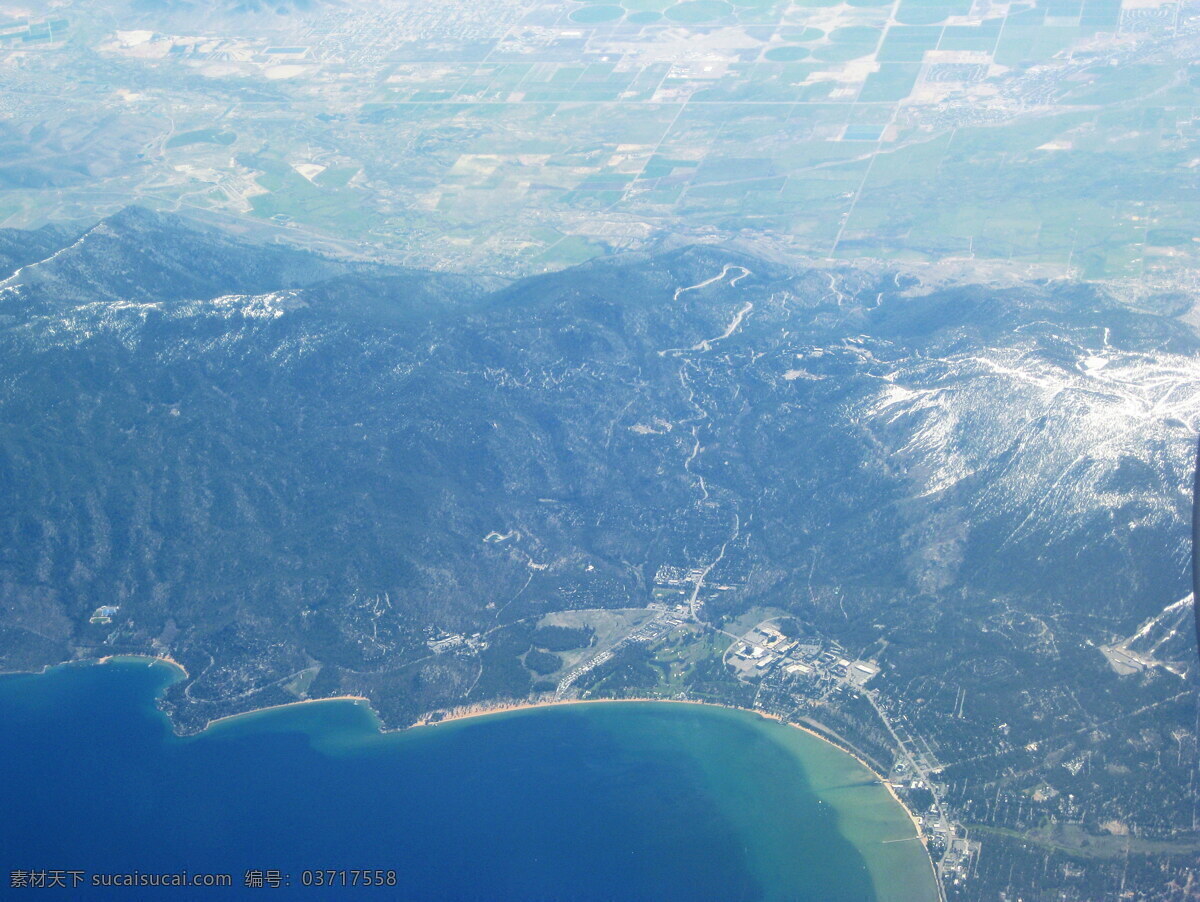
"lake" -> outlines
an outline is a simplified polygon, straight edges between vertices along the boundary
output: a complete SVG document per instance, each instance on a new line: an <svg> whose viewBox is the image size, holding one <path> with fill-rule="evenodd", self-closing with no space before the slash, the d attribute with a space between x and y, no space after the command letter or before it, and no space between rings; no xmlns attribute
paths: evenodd
<svg viewBox="0 0 1200 902"><path fill-rule="evenodd" d="M338 701L294 705L226 720L193 737L176 737L154 701L176 674L170 666L137 658L0 677L0 767L0 848L6 888L15 879L79 881L78 898L296 898L343 897L342 883L383 883L353 890L375 898L438 899L749 900L927 902L938 898L930 863L906 813L862 764L819 738L747 712L697 705L648 702L579 704L525 709L384 734L366 704ZM228 880L228 886L142 889L92 885L109 880Z"/></svg>

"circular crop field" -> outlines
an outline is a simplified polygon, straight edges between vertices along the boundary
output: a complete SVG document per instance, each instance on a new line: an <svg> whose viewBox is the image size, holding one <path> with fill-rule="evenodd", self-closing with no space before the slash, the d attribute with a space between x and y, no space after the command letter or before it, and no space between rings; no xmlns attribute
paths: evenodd
<svg viewBox="0 0 1200 902"><path fill-rule="evenodd" d="M791 62L803 59L811 55L806 48L793 46L782 46L769 49L764 55L764 59L775 62Z"/></svg>

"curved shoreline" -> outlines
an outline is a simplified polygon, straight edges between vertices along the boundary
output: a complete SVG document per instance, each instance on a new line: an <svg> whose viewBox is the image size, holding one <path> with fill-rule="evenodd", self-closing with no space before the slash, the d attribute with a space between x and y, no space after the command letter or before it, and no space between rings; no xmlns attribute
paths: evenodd
<svg viewBox="0 0 1200 902"><path fill-rule="evenodd" d="M759 710L711 701L654 697L636 697L581 699L558 699L542 701L516 701L452 708L436 719L430 718L441 711L429 712L410 725L401 727L387 727L367 697L359 695L341 695L297 700L222 716L208 721L196 735L200 735L214 726L265 712L286 709L301 705L343 701L366 704L381 733L396 733L470 719L534 709L586 704L639 703L667 703L713 707L747 713L802 731L850 756L875 777L909 818L916 837L928 851L928 842L914 814L900 798L892 784L864 759L861 753L808 727ZM171 666L188 678L187 669L168 655L110 655L93 661L98 664L127 659L142 659Z"/></svg>
<svg viewBox="0 0 1200 902"><path fill-rule="evenodd" d="M717 708L748 714L795 729L812 737L851 758L883 787L897 807L905 813L911 824L913 835L884 841L890 843L917 841L922 845L935 899L944 900L943 888L929 848L928 839L915 815L902 800L891 783L866 761L859 751L801 724L786 720L781 716L753 709L710 701L653 697L623 697L625 698L562 699L505 703L451 710L438 720L430 720L428 715L408 727L383 731L396 732L512 712L572 705L631 703L668 703Z"/></svg>
<svg viewBox="0 0 1200 902"><path fill-rule="evenodd" d="M421 719L408 727L390 729L382 732L395 732L424 727L435 727L440 724L511 712L570 705L628 703L669 703L719 708L751 714L801 731L835 748L851 757L876 778L910 819L915 835L904 839L918 839L928 852L928 842L914 814L900 798L893 785L865 760L862 754L804 725L785 720L780 716L754 709L703 700L675 699L656 697L625 697L623 698L567 699L538 702L521 702L482 707L448 715L438 720Z"/></svg>
<svg viewBox="0 0 1200 902"><path fill-rule="evenodd" d="M944 898L940 880L929 849L928 840L915 815L901 799L892 784L867 762L859 751L801 724L788 721L780 716L754 709L711 701L653 697L640 697L577 699L555 699L540 701L513 701L462 707L428 712L412 724L401 727L387 727L367 697L359 695L342 695L297 700L222 716L208 721L196 735L201 735L216 725L260 714L305 705L332 702L350 702L357 706L365 704L380 734L394 734L472 719L530 710L575 705L633 703L666 703L718 708L752 715L796 729L830 746L853 759L881 785L908 818L914 834L891 842L917 840L922 844L937 900ZM72 661L62 664L106 664L111 662L144 660L170 667L187 678L189 673L181 663L166 655L144 655L130 654ZM41 668L44 672L60 664Z"/></svg>
<svg viewBox="0 0 1200 902"><path fill-rule="evenodd" d="M350 702L357 705L361 702L366 702L375 720L379 722L378 716L370 705L370 701L366 696L348 695L341 695L317 698L299 699L293 702L287 702L255 709L248 711L222 716L208 721L200 732L194 735L202 735L211 728L223 723L242 718L246 718L272 711L304 705L331 702ZM392 732L381 728L380 732Z"/></svg>
<svg viewBox="0 0 1200 902"><path fill-rule="evenodd" d="M93 659L94 663L101 665L114 661L119 662L125 660L147 660L160 663L171 667L179 671L184 679L190 678L190 674L184 666L169 655L146 655L136 654L124 655L119 654L105 656L98 659ZM68 664L75 663L89 663L89 659L82 659L78 661L64 662ZM44 672L51 667L64 665L51 665L41 671Z"/></svg>

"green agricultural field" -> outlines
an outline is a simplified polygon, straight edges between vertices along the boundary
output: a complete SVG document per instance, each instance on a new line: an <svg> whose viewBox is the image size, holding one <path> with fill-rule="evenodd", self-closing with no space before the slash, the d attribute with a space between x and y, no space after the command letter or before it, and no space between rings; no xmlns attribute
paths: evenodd
<svg viewBox="0 0 1200 902"><path fill-rule="evenodd" d="M1181 58L1149 54L1110 65L1132 45L1126 21L1165 41L1176 26L1171 10L1123 8L1120 0L1037 0L1022 9L979 8L963 0L592 0L504 13L480 26L501 36L454 45L416 36L382 54L376 72L345 78L335 67L323 72L322 91L312 91L302 76L271 81L260 99L219 109L210 103L185 121L220 124L138 139L162 158L144 167L152 202L245 212L300 231L345 230L426 263L453 260L512 273L564 265L667 235L729 237L747 226L770 229L797 252L821 256L935 260L948 253L1057 266L1107 277L1185 265L1197 255L1195 243L1174 235L1194 219L1195 108L1200 107L1200 81ZM252 187L213 181L212 160L224 146L234 150ZM19 222L38 206L12 185L4 207ZM61 204L74 215L93 201L66 188ZM435 236L447 237L446 256L426 261ZM273 148L308 147L300 163ZM319 138L327 126L342 144L335 152Z"/></svg>

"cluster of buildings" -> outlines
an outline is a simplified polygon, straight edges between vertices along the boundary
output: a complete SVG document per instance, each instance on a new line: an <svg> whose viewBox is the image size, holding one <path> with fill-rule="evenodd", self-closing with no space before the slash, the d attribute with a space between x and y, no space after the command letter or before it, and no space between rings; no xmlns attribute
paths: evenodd
<svg viewBox="0 0 1200 902"><path fill-rule="evenodd" d="M696 581L702 574L702 568L684 568L663 564L657 569L654 581L656 598L661 598L671 594L671 589L681 592L694 586Z"/></svg>
<svg viewBox="0 0 1200 902"><path fill-rule="evenodd" d="M480 633L476 633L469 636L462 634L454 634L443 631L437 631L427 630L428 636L425 644L434 654L441 654L462 647L466 647L478 650L486 648L487 644Z"/></svg>
<svg viewBox="0 0 1200 902"><path fill-rule="evenodd" d="M660 611L655 617L638 628L626 637L625 642L652 642L661 639L674 629L682 624L688 617L688 605L679 605L671 607L650 605L651 609Z"/></svg>
<svg viewBox="0 0 1200 902"><path fill-rule="evenodd" d="M873 661L853 660L845 655L843 648L835 643L828 649L814 642L790 638L768 621L764 621L743 635L727 656L727 662L741 678L762 676L778 667L782 673L790 677L862 687L879 672L879 666Z"/></svg>
<svg viewBox="0 0 1200 902"><path fill-rule="evenodd" d="M776 628L765 622L760 624L744 635L739 643L733 647L729 660L735 671L744 676L765 674L775 665L783 661L800 648L800 641L789 639ZM798 660L784 664L789 673L799 666L808 667Z"/></svg>

